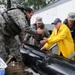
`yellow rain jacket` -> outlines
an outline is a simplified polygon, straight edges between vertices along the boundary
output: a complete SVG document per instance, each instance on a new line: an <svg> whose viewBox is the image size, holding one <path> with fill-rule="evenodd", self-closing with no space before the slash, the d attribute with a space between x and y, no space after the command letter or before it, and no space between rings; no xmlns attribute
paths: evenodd
<svg viewBox="0 0 75 75"><path fill-rule="evenodd" d="M57 29L55 27L54 29L51 36L47 39L48 42L43 46L48 50L53 44L57 43L59 48L58 55L60 55L60 51L64 57L67 57L71 55L74 51L74 43L72 38L71 33L68 27L64 24L63 23L57 32Z"/></svg>

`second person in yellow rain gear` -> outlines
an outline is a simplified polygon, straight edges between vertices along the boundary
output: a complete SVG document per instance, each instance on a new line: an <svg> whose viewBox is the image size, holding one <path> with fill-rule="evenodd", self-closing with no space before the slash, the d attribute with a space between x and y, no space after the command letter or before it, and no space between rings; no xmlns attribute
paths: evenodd
<svg viewBox="0 0 75 75"><path fill-rule="evenodd" d="M40 42L41 44L45 43L45 45L40 49L42 50L47 49L45 50L49 50L49 49L53 44L57 43L59 48L58 55L61 55L62 53L62 56L66 57L66 58L71 55L74 51L74 43L72 38L71 33L68 27L64 24L62 24L61 20L58 18L56 18L53 23L54 27L55 26L53 31L51 35L48 39L45 39Z"/></svg>

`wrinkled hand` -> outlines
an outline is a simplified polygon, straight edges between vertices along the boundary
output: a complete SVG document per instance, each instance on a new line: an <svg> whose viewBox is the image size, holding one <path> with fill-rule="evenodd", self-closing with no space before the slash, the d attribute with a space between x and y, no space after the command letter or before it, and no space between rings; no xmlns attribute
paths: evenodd
<svg viewBox="0 0 75 75"><path fill-rule="evenodd" d="M41 44L45 44L47 41L47 39L43 39L45 40L41 40L40 43Z"/></svg>
<svg viewBox="0 0 75 75"><path fill-rule="evenodd" d="M23 40L21 44L22 48L24 47L25 40Z"/></svg>
<svg viewBox="0 0 75 75"><path fill-rule="evenodd" d="M39 28L37 30L38 35L39 34L43 34L44 32L44 30Z"/></svg>
<svg viewBox="0 0 75 75"><path fill-rule="evenodd" d="M39 50L45 50L46 48L44 46Z"/></svg>

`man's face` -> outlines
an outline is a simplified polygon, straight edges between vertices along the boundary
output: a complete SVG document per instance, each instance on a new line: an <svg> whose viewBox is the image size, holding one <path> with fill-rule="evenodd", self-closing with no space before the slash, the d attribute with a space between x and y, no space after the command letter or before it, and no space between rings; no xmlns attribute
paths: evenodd
<svg viewBox="0 0 75 75"><path fill-rule="evenodd" d="M37 27L41 27L42 23L36 23Z"/></svg>
<svg viewBox="0 0 75 75"><path fill-rule="evenodd" d="M26 12L27 17L28 17L30 20L33 14L33 12L29 13L30 12Z"/></svg>
<svg viewBox="0 0 75 75"><path fill-rule="evenodd" d="M68 20L68 24L71 25L73 25L74 21L72 20Z"/></svg>
<svg viewBox="0 0 75 75"><path fill-rule="evenodd" d="M60 28L61 24L60 21L59 23L55 24L54 25L57 30Z"/></svg>

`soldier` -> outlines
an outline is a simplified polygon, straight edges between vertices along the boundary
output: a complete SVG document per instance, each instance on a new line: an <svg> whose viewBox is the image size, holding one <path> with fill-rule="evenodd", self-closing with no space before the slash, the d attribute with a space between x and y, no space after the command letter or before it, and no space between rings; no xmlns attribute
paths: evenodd
<svg viewBox="0 0 75 75"><path fill-rule="evenodd" d="M24 9L26 13L23 13L23 8L22 10L18 9L15 8L15 9L4 12L1 16L0 14L0 32L1 30L0 35L0 50L1 54L3 54L2 58L6 61L3 56L7 57L6 56L5 53L6 55L6 50L10 50L10 55L14 56L15 57L17 61L22 61L22 58L19 50L19 46L16 39L15 38L16 35L19 35L20 40L22 43L23 37L25 34L24 33L24 29L27 24L29 27L29 20L31 17L33 13L33 10L30 8L28 8Z"/></svg>
<svg viewBox="0 0 75 75"><path fill-rule="evenodd" d="M15 9L11 9L7 11L6 11L1 15L0 16L0 57L3 58L4 61L6 61L7 55L6 49L7 51L10 50L10 55L14 56L18 62L22 61L22 57L19 49L19 44L18 44L16 39L15 38L16 35L18 35L22 45L23 41L23 39L26 33L25 31L27 30L27 32L29 32L34 33L32 32L37 33L37 32L40 33L39 31L41 30L35 31L29 28L30 24L30 19L33 14L33 10L30 8L13 8Z"/></svg>

